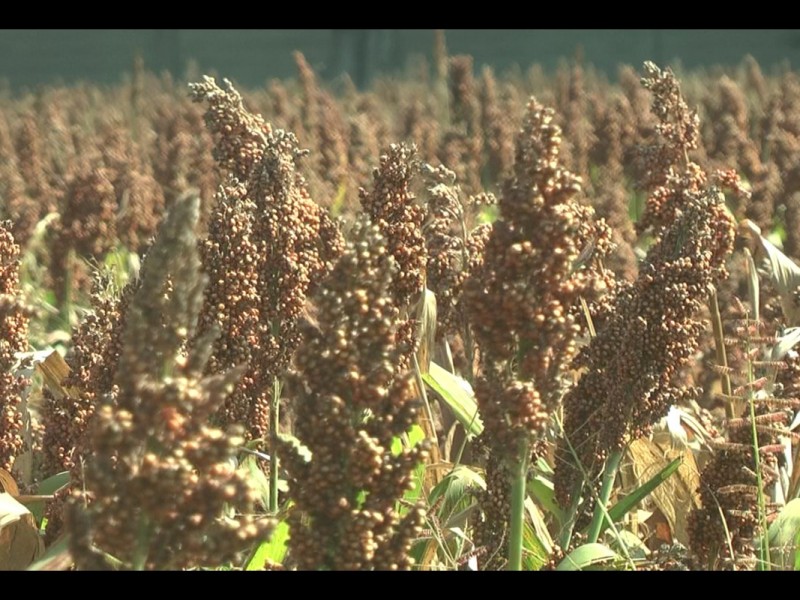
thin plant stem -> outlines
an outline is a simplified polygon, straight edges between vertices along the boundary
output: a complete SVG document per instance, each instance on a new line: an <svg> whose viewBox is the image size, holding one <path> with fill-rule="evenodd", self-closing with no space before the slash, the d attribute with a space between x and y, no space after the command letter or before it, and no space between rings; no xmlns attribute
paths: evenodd
<svg viewBox="0 0 800 600"><path fill-rule="evenodd" d="M629 553L627 546L622 539L620 533L610 517L604 503L600 501L600 497L595 491L591 485L588 488L596 502L596 506L601 509L604 517L609 523L609 528L620 543L620 547L629 565L635 570L635 564ZM561 418L557 416L556 420L561 434L582 476L584 483L590 480L589 476L580 459L564 430ZM569 542L569 536L565 544L561 544L564 549L568 548ZM582 485L578 484L578 490L582 489ZM574 522L572 526L574 529Z"/></svg>
<svg viewBox="0 0 800 600"><path fill-rule="evenodd" d="M438 450L438 438L433 426L434 420L430 403L428 399L420 366L416 355L412 356L414 368L414 372L416 383L422 397L425 416L428 425L423 427L427 436L428 436L433 444L435 444Z"/></svg>
<svg viewBox="0 0 800 600"><path fill-rule="evenodd" d="M66 258L66 266L64 274L64 278L63 301L60 307L61 319L68 330L72 327L73 296L73 268L76 262L76 257L74 249L69 249Z"/></svg>
<svg viewBox="0 0 800 600"><path fill-rule="evenodd" d="M272 400L270 408L270 461L269 484L270 488L269 499L269 509L271 514L277 514L278 510L278 485L279 475L278 442L279 414L281 389L279 379L274 377Z"/></svg>
<svg viewBox="0 0 800 600"><path fill-rule="evenodd" d="M431 476L424 479L425 483L430 484L431 488L440 482L443 478L441 471L438 467L441 463L441 458L439 448L439 443L434 424L433 414L426 390L420 366L416 354L412 354L415 382L423 402L424 415L418 416L418 422L430 444L431 444L429 458L431 465L437 465L437 467L431 470Z"/></svg>
<svg viewBox="0 0 800 600"><path fill-rule="evenodd" d="M717 364L724 368L721 377L721 384L723 392L728 399L725 403L726 418L730 419L735 418L734 400L730 399L732 395L732 387L729 374L727 370L728 366L721 315L718 302L717 290L713 286L710 290L709 307L711 315L712 327L716 350L716 356Z"/></svg>
<svg viewBox="0 0 800 600"><path fill-rule="evenodd" d="M755 391L751 388L748 392L748 399L750 419L752 430L752 434L753 448L757 489L759 520L762 532L759 544L759 555L762 557L759 565L759 570L770 570L770 551L769 544L767 540L767 532L766 505L763 488L763 483L755 409ZM751 383L754 378L752 364L748 359L748 378Z"/></svg>
<svg viewBox="0 0 800 600"><path fill-rule="evenodd" d="M526 492L526 482L529 463L529 441L526 437L519 442L517 461L513 466L511 486L511 504L509 550L507 569L513 571L522 571L522 557L525 502Z"/></svg>
<svg viewBox="0 0 800 600"><path fill-rule="evenodd" d="M623 449L617 449L611 453L606 461L600 494L593 514L593 518L588 531L588 543L594 543L598 540L602 527L604 519L608 516L606 506L609 500L618 469L623 455Z"/></svg>
<svg viewBox="0 0 800 600"><path fill-rule="evenodd" d="M572 498L566 518L559 536L559 545L564 549L568 548L577 519L577 515L578 507L580 506L582 482L578 482L575 486L573 493Z"/></svg>
<svg viewBox="0 0 800 600"><path fill-rule="evenodd" d="M149 553L151 537L153 526L146 515L142 514L139 519L139 525L137 533L136 547L132 559L132 569L136 571L141 571L145 570Z"/></svg>
<svg viewBox="0 0 800 600"><path fill-rule="evenodd" d="M748 334L745 338L745 356L747 356L747 377L748 387L747 396L752 440L757 491L758 513L759 522L762 532L759 544L759 554L761 559L758 570L770 570L769 543L765 543L767 529L765 500L763 490L763 482L755 408L755 401L756 391L752 385L755 379L755 374L751 354L750 336ZM756 325L756 335L759 335L758 321L758 313L751 322ZM735 556L731 555L732 561Z"/></svg>

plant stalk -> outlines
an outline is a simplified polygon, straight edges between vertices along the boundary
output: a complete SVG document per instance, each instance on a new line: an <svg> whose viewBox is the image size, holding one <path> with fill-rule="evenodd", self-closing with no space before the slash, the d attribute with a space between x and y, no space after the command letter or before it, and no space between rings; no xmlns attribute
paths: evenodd
<svg viewBox="0 0 800 600"><path fill-rule="evenodd" d="M759 553L761 560L758 568L762 571L770 571L770 551L768 537L768 526L766 516L766 505L759 449L759 445L755 409L755 393L751 388L748 393L749 399L749 413L752 430L752 434L754 458L756 478L759 523L762 531L759 543ZM748 379L752 382L754 378L752 370L752 366L750 366Z"/></svg>
<svg viewBox="0 0 800 600"><path fill-rule="evenodd" d="M732 394L732 387L729 374L727 371L728 366L721 315L718 302L717 290L713 286L710 290L709 305L711 316L713 335L715 342L717 364L724 368L721 377L721 384L723 393L728 397L725 404L726 417L729 419L736 418L734 402L730 397Z"/></svg>
<svg viewBox="0 0 800 600"><path fill-rule="evenodd" d="M527 475L529 463L529 441L526 436L519 444L517 460L513 467L511 487L511 504L509 550L507 569L511 571L522 571L522 558L525 503Z"/></svg>
<svg viewBox="0 0 800 600"><path fill-rule="evenodd" d="M575 486L572 496L572 500L569 507L565 521L562 526L558 542L562 549L568 549L577 519L578 514L578 509L581 503L581 494L583 483L579 481Z"/></svg>
<svg viewBox="0 0 800 600"><path fill-rule="evenodd" d="M611 453L606 462L603 476L603 480L599 498L593 514L593 518L588 531L587 543L596 543L600 534L604 520L607 515L606 506L610 498L616 476L623 454L623 449L618 449Z"/></svg>
<svg viewBox="0 0 800 600"><path fill-rule="evenodd" d="M76 261L74 249L69 249L66 258L66 268L64 274L64 283L62 303L60 307L60 315L65 327L70 331L72 324L73 284L73 268Z"/></svg>
<svg viewBox="0 0 800 600"><path fill-rule="evenodd" d="M270 421L270 461L269 484L270 488L269 499L269 509L271 514L277 514L278 510L278 485L279 475L278 442L279 412L281 388L279 379L275 376L273 386L273 391L269 417Z"/></svg>
<svg viewBox="0 0 800 600"><path fill-rule="evenodd" d="M132 562L131 566L134 571L144 571L146 567L150 548L151 535L153 530L153 525L146 515L142 514L139 519L139 524L137 534L136 546L132 558Z"/></svg>

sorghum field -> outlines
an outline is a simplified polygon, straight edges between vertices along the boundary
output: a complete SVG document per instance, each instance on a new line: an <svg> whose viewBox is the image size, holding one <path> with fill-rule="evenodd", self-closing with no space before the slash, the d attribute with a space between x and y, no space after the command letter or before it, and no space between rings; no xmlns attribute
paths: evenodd
<svg viewBox="0 0 800 600"><path fill-rule="evenodd" d="M0 569L381 570L800 570L800 457L798 453L800 394L800 225L800 76L788 70L766 75L752 59L735 69L678 74L654 63L622 68L612 81L576 59L554 73L476 71L470 56L448 56L441 37L434 60L399 79L381 79L365 92L342 80L324 86L299 53L296 79L249 91L201 74L189 84L149 73L138 63L124 85L43 88L34 94L0 96L0 534Z"/></svg>

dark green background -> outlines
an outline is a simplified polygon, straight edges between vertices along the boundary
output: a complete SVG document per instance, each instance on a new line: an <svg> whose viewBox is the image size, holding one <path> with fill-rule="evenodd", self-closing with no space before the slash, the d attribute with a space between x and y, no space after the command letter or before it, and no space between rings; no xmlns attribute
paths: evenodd
<svg viewBox="0 0 800 600"><path fill-rule="evenodd" d="M433 30L371 30L368 36L357 30L136 30L0 30L0 77L16 88L46 83L86 80L114 84L131 68L135 54L141 54L147 67L158 71L167 69L182 77L190 60L195 61L200 72L212 72L249 86L261 85L270 78L294 76L293 50L301 50L320 75L331 78L347 70L362 84L379 72L395 72L403 68L411 54L432 54ZM445 32L449 54L467 53L473 55L477 66L488 63L502 71L516 63L525 68L536 62L553 69L561 58L574 56L579 45L586 60L612 75L621 62L639 67L644 59L671 64L678 58L685 67L719 64L736 65L749 52L766 68L788 60L791 65L800 64L800 30L476 30L454 29Z"/></svg>

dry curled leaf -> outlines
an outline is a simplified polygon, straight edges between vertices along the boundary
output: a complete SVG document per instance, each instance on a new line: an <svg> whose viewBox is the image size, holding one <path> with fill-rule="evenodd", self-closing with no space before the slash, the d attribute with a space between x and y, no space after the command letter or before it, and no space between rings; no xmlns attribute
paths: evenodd
<svg viewBox="0 0 800 600"><path fill-rule="evenodd" d="M699 498L697 492L699 485L699 474L692 450L686 449L681 451L663 447L646 438L642 438L631 443L626 452L626 460L622 470L626 489L636 489L647 481L679 455L683 457L682 463L676 472L651 493L650 498L666 519L674 540L686 545L688 541L687 524L689 512L692 508L699 507Z"/></svg>
<svg viewBox="0 0 800 600"><path fill-rule="evenodd" d="M66 390L62 387L62 382L69 373L69 367L63 358L58 352L54 350L49 354L45 360L36 363L36 370L42 374L45 384L49 390L60 398L68 394Z"/></svg>
<svg viewBox="0 0 800 600"><path fill-rule="evenodd" d="M44 543L39 534L35 519L28 509L17 501L8 493L0 493L0 570L19 570L24 569L40 556L44 548Z"/></svg>
<svg viewBox="0 0 800 600"><path fill-rule="evenodd" d="M4 469L0 467L0 492L4 492L9 494L14 497L19 496L19 490L16 481L10 473Z"/></svg>

